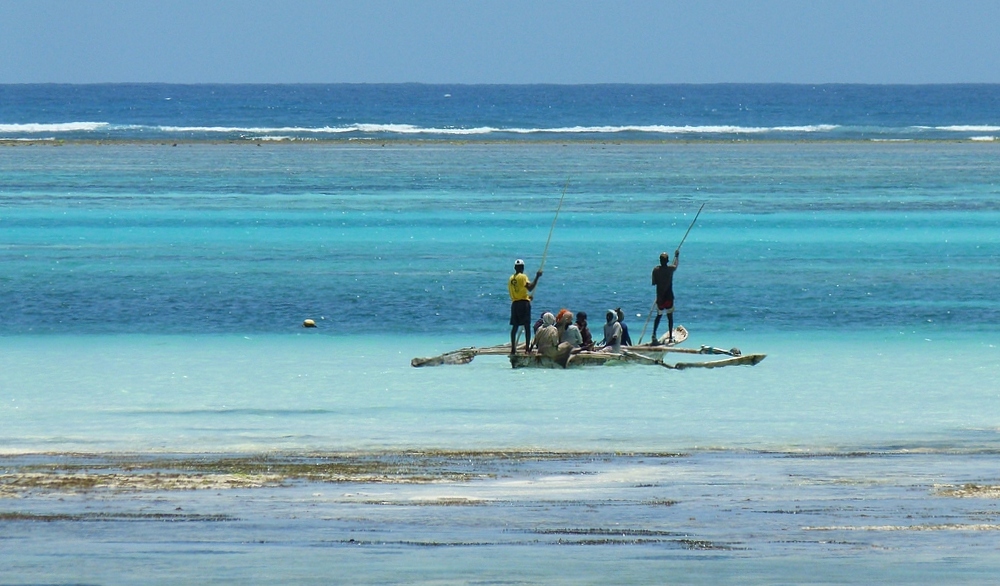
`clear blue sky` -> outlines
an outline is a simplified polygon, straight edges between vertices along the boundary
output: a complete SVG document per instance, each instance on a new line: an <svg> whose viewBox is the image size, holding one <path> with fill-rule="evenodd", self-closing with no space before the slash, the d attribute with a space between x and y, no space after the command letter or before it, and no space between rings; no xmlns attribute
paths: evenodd
<svg viewBox="0 0 1000 586"><path fill-rule="evenodd" d="M0 0L0 83L57 82L225 82L614 83L792 82L919 83L979 82L1000 83L1000 0L552 0Z"/></svg>

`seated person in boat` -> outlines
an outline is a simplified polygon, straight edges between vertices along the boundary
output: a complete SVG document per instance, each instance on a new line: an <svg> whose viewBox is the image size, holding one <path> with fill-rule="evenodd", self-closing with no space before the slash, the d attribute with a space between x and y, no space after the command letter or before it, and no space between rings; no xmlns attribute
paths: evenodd
<svg viewBox="0 0 1000 586"><path fill-rule="evenodd" d="M550 359L564 367L565 367L568 361L573 347L568 343L560 343L559 338L559 332L556 326L556 320L555 316L548 312L543 314L543 325L538 331L535 337L535 343L540 355Z"/></svg>
<svg viewBox="0 0 1000 586"><path fill-rule="evenodd" d="M606 313L606 323L604 326L604 338L601 343L603 347L603 351L617 353L621 353L621 344L622 330L621 326L618 322L617 312L610 308Z"/></svg>
<svg viewBox="0 0 1000 586"><path fill-rule="evenodd" d="M622 330L621 339L621 345L626 346L631 346L633 345L631 337L630 338L628 327L624 320L624 313L621 307L615 309L619 324Z"/></svg>
<svg viewBox="0 0 1000 586"><path fill-rule="evenodd" d="M541 327L544 325L543 317L545 312L544 311L534 323L532 327L532 332L536 335ZM557 328L558 326L558 316L557 318Z"/></svg>
<svg viewBox="0 0 1000 586"><path fill-rule="evenodd" d="M557 323L557 328L560 333L560 342L570 344L575 351L583 345L583 338L578 326L573 323L573 313L566 309L562 309L556 317Z"/></svg>
<svg viewBox="0 0 1000 586"><path fill-rule="evenodd" d="M582 339L580 349L588 351L593 350L594 346L594 341L588 326L586 312L581 311L576 314L576 325L580 332Z"/></svg>

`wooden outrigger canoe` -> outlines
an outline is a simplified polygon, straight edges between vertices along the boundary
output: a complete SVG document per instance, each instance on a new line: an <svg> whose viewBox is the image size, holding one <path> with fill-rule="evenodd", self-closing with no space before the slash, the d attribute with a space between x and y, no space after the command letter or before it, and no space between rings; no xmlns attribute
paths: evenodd
<svg viewBox="0 0 1000 586"><path fill-rule="evenodd" d="M589 366L631 364L656 365L674 370L681 370L689 368L715 368L727 366L750 365L755 365L765 358L766 354L730 355L726 358L714 360L668 363L664 361L662 356L654 357L641 353L647 349L643 347L640 351L634 351L623 348L622 353L604 352L583 352L571 355L565 368L573 368ZM536 353L534 354L516 354L508 357L513 368L564 368L554 360Z"/></svg>
<svg viewBox="0 0 1000 586"><path fill-rule="evenodd" d="M586 351L572 354L566 366L568 368L604 365L629 364L655 365L674 370L681 370L689 368L713 368L742 365L756 365L765 358L765 354L743 354L736 347L729 350L707 346L694 349L663 345L649 346L638 346L622 347L621 353L598 351L590 352ZM509 344L487 347L468 347L455 350L433 357L411 359L411 366L416 367L462 364L467 364L479 355L507 356L513 368L563 368L557 362L538 353L527 354L520 352L511 355ZM727 357L714 360L668 363L664 361L664 356L671 353L690 355L719 355Z"/></svg>

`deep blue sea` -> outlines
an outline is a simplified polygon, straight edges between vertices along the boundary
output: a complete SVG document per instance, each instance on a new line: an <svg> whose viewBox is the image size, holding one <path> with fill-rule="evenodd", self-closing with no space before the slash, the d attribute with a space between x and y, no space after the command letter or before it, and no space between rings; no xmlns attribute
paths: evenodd
<svg viewBox="0 0 1000 586"><path fill-rule="evenodd" d="M384 583L989 583L1000 567L1000 86L714 85L651 86L181 85L0 85L0 584ZM508 341L506 281L518 257L532 275L545 258L533 311L586 310L596 332L608 308L622 307L634 338L649 336L650 273L661 252L676 250L686 233L675 281L676 319L692 333L683 347L710 346L768 355L758 366L678 370L638 365L561 370L512 370L504 356L480 356L467 365L411 368L410 358Z"/></svg>
<svg viewBox="0 0 1000 586"><path fill-rule="evenodd" d="M743 84L693 85L441 85L409 84L270 85L176 85L148 84L60 85L0 85L0 137L22 139L160 140L396 140L400 139L572 140L993 140L1000 131L1000 86L971 84L918 86Z"/></svg>

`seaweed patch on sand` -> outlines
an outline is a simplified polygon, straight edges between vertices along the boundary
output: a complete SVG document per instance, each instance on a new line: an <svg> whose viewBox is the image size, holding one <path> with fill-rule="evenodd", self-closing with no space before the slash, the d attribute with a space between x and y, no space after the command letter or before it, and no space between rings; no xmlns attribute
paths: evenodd
<svg viewBox="0 0 1000 586"><path fill-rule="evenodd" d="M113 512L92 512L73 514L60 513L50 514L44 514L17 512L0 512L0 522L6 521L17 522L39 522L43 523L62 522L108 522L131 521L182 522L212 522L235 521L240 520L234 516L223 514L195 514L173 513L135 513Z"/></svg>
<svg viewBox="0 0 1000 586"><path fill-rule="evenodd" d="M1000 498L1000 486L993 485L965 484L960 486L949 486L935 487L935 495L960 498L987 498L996 499Z"/></svg>
<svg viewBox="0 0 1000 586"><path fill-rule="evenodd" d="M622 454L570 453L538 451L487 451L479 452L449 451L409 451L405 452L220 455L165 455L41 454L0 457L0 499L35 493L72 494L97 491L130 492L157 491L244 489L281 486L297 482L418 484L441 482L464 482L514 474L535 462L565 462L570 469L581 462L591 462L614 458ZM676 457L676 454L644 454L645 457Z"/></svg>
<svg viewBox="0 0 1000 586"><path fill-rule="evenodd" d="M1000 531L1000 525L979 523L971 524L948 523L944 524L889 525L835 526L812 526L802 527L806 531L848 531L871 532L931 532L944 531L967 532L990 531Z"/></svg>
<svg viewBox="0 0 1000 586"><path fill-rule="evenodd" d="M206 474L163 473L159 472L134 474L109 472L88 472L70 473L53 471L49 472L29 472L0 475L0 497L10 497L32 492L72 494L104 490L120 492L134 492L147 491L252 488L280 485L284 479L279 475Z"/></svg>

